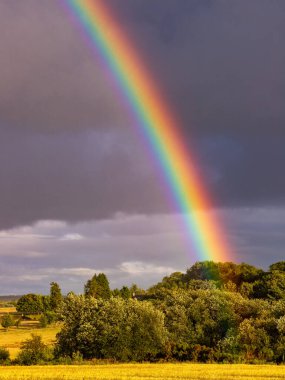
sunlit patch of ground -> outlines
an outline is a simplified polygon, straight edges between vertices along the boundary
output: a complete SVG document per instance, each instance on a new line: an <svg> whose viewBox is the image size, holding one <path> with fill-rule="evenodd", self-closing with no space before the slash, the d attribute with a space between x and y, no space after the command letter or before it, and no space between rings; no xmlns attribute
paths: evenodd
<svg viewBox="0 0 285 380"><path fill-rule="evenodd" d="M228 380L232 379L239 380L268 379L272 380L285 379L285 366L269 365L234 365L198 364L179 363L175 364L121 364L68 366L45 366L23 367L0 367L1 380L34 380L38 379L59 380L67 379L72 380L106 379L111 380L160 380L187 379L191 380L214 379Z"/></svg>

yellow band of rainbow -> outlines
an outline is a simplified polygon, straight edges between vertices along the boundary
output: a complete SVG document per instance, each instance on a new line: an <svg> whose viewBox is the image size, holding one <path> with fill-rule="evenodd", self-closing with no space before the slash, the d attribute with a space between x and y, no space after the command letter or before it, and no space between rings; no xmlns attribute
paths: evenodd
<svg viewBox="0 0 285 380"><path fill-rule="evenodd" d="M181 131L168 106L161 96L150 75L145 69L137 53L108 8L106 0L66 0L69 7L76 16L94 45L101 55L129 104L140 128L148 141L152 151L159 163L179 211L182 215L188 237L191 242L191 254L202 260L227 261L231 256L225 237L221 230L217 218L210 212L212 205L206 190L197 172L196 164L184 145Z"/></svg>

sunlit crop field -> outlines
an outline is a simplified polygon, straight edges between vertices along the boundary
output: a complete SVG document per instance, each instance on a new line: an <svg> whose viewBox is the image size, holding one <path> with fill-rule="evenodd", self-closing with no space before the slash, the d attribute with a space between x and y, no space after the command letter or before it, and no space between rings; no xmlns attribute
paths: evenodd
<svg viewBox="0 0 285 380"><path fill-rule="evenodd" d="M264 379L276 380L277 379L285 379L285 366L257 365L227 365L205 364L190 364L185 363L181 364L111 364L107 365L55 366L14 367L0 367L0 378L4 380L31 380L42 379L57 380L61 379L78 380L100 379L117 380L140 380L145 379L149 380L192 379L230 379L241 380Z"/></svg>
<svg viewBox="0 0 285 380"><path fill-rule="evenodd" d="M10 353L12 359L14 359L19 351L21 343L27 339L31 338L31 332L42 336L43 342L48 345L53 345L54 341L55 341L56 333L59 332L60 328L59 326L53 326L45 328L33 328L34 323L25 322L20 328L13 327L6 331L2 328L0 328L0 347L4 347L8 349ZM2 379L0 372L0 380Z"/></svg>
<svg viewBox="0 0 285 380"><path fill-rule="evenodd" d="M9 313L13 313L16 312L16 308L12 306L10 307L0 307L0 315L3 314Z"/></svg>

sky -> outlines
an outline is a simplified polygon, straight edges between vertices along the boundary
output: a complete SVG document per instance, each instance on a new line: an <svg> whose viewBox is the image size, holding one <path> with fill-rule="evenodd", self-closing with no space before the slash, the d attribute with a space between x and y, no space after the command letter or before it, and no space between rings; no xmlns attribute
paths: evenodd
<svg viewBox="0 0 285 380"><path fill-rule="evenodd" d="M112 288L135 283L143 287L148 287L174 271L184 271L200 258L187 244L178 211L169 200L164 182L152 154L129 113L125 100L116 87L98 52L93 48L63 0L0 0L0 294L21 294L29 292L48 292L50 281L57 281L64 292L72 291L83 292L84 283L96 272L107 273ZM281 0L104 0L130 40L171 110L180 120L179 126L187 147L194 154L205 185L213 200L213 209L203 211L218 216L233 253L229 260L249 263L265 269L273 262L284 260L285 232L285 106L285 2Z"/></svg>

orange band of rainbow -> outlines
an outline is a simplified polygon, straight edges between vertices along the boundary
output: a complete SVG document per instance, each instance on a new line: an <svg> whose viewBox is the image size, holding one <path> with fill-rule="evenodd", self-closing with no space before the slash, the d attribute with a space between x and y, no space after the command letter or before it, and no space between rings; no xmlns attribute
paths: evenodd
<svg viewBox="0 0 285 380"><path fill-rule="evenodd" d="M200 179L193 159L183 143L183 136L168 106L163 100L151 77L144 67L137 53L108 8L106 0L66 0L70 8L76 16L96 48L100 53L117 82L120 89L128 101L138 123L149 143L162 169L167 182L179 210L182 215L191 244L195 251L189 254L194 254L201 260L225 261L231 257L224 235L221 231L218 222L209 211L212 207L207 192Z"/></svg>

